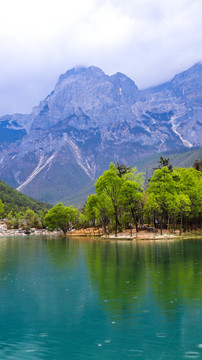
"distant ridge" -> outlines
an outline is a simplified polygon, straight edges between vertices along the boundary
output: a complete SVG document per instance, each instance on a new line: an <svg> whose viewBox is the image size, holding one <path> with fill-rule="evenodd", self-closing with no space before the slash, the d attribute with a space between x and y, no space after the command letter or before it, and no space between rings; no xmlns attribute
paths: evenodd
<svg viewBox="0 0 202 360"><path fill-rule="evenodd" d="M193 166L196 159L200 160L202 157L202 148L191 148L193 149L185 150L181 150L176 153L177 152L172 152L156 153L149 156L136 162L137 169L142 172L146 174L147 178L151 177L154 171L153 168L157 167L160 156L167 158L169 157L170 161L170 164L174 167L184 167L188 168Z"/></svg>

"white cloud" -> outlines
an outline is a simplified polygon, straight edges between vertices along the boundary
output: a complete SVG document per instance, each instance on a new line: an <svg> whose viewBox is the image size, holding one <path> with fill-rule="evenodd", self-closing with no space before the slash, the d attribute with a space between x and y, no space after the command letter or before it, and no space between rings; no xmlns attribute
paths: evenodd
<svg viewBox="0 0 202 360"><path fill-rule="evenodd" d="M177 72L183 70L202 59L202 29L201 22L202 4L201 0L105 0L73 0L28 0L8 0L1 3L0 22L0 113L17 111L22 112L27 112L51 91L60 74L73 66L80 64L100 66L105 71L110 74L121 71L134 79L138 86L143 87L150 86L167 80Z"/></svg>

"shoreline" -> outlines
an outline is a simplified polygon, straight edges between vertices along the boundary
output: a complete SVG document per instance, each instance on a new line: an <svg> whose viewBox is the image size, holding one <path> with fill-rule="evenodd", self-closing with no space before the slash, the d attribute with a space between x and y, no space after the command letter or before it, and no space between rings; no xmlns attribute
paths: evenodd
<svg viewBox="0 0 202 360"><path fill-rule="evenodd" d="M45 229L30 229L32 230L28 233L27 234L24 230L12 229L7 230L3 229L5 230L0 230L0 238L4 237L21 236L37 236L42 235L46 236L61 235L61 232L57 231L55 231L51 232Z"/></svg>
<svg viewBox="0 0 202 360"><path fill-rule="evenodd" d="M160 234L160 229L159 232L153 232L145 230L140 230L137 234L135 230L132 233L132 237L130 230L128 230L118 233L116 238L114 233L107 235L103 235L100 229L86 228L88 229L84 229L74 230L72 231L67 235L73 238L76 237L82 237L99 238L105 240L126 240L130 241L143 240L169 240L189 238L201 238L202 240L202 231L199 230L195 232L195 231L183 233L180 235L180 231L176 230L174 234L172 231L168 232L168 230L163 230L163 234Z"/></svg>
<svg viewBox="0 0 202 360"><path fill-rule="evenodd" d="M102 235L99 230L95 231L95 230L91 228L85 229L73 230L65 235L60 231L54 231L52 232L45 229L39 229L31 228L28 234L26 231L17 229L8 229L4 229L0 229L0 238L6 237L33 236L58 236L76 238L76 237L85 238L97 238L105 240L126 240L130 241L145 240L173 240L191 238L197 238L202 239L202 231L192 232L187 232L180 235L178 229L175 234L169 233L164 229L163 234L144 231L139 231L138 233L134 232L131 237L130 231L121 232L117 234L117 238L114 234L106 235Z"/></svg>

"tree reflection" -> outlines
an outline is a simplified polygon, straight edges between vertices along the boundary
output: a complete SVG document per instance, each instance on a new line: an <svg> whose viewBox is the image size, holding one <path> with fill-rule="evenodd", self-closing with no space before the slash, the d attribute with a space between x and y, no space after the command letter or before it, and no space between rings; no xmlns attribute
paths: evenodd
<svg viewBox="0 0 202 360"><path fill-rule="evenodd" d="M183 301L186 304L193 303L193 298L198 305L202 296L201 277L202 272L201 253L201 242L197 240L185 241L166 242L159 244L158 242L153 246L151 247L152 251L148 259L148 263L151 269L151 285L154 290L155 297L164 309L176 308L179 306L179 302Z"/></svg>
<svg viewBox="0 0 202 360"><path fill-rule="evenodd" d="M87 255L88 257L88 264L91 282L93 287L98 291L100 299L105 305L108 308L116 314L120 314L126 311L130 312L135 310L135 300L133 299L139 299L136 303L139 303L145 292L144 259L141 249L136 243L124 242L97 241L89 244Z"/></svg>
<svg viewBox="0 0 202 360"><path fill-rule="evenodd" d="M201 278L202 268L200 261L200 256L201 242L196 240L188 241L144 241L136 243L128 242L96 241L88 243L87 253L88 265L90 276L90 280L94 289L98 291L100 302L109 310L118 315L125 313L129 314L137 310L145 300L147 294L152 301L152 296L168 316L173 316L177 313L172 311L177 309L182 303L187 304L199 301L202 296Z"/></svg>
<svg viewBox="0 0 202 360"><path fill-rule="evenodd" d="M48 255L51 260L51 262L61 269L66 267L67 266L73 267L76 266L78 260L79 246L79 240L77 239L73 239L62 237L56 237L58 238L54 238L48 239L46 241L46 246Z"/></svg>

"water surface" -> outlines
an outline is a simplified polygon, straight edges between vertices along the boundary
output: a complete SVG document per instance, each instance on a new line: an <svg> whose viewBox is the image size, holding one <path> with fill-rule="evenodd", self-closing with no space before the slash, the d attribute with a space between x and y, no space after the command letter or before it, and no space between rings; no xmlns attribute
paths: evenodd
<svg viewBox="0 0 202 360"><path fill-rule="evenodd" d="M93 359L115 359L136 358L152 360L171 359L202 359L202 264L201 260L202 248L202 240L164 241L140 241L136 242L124 241L119 242L99 240L31 237L0 239L0 359L12 360Z"/></svg>

